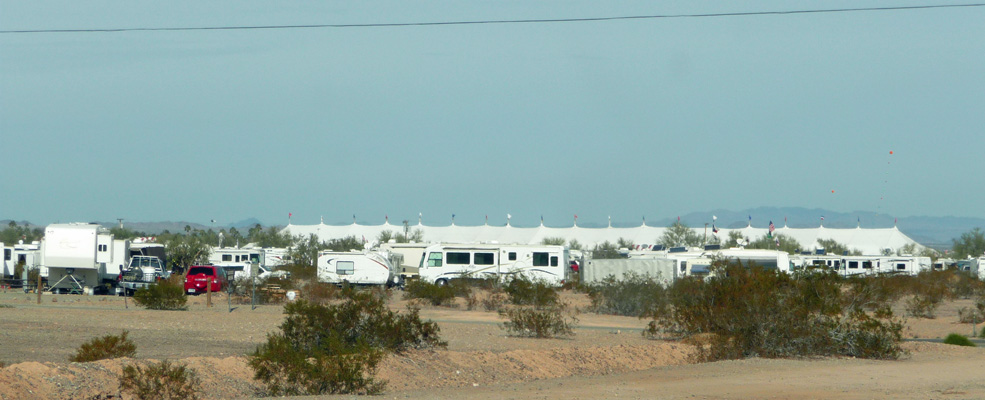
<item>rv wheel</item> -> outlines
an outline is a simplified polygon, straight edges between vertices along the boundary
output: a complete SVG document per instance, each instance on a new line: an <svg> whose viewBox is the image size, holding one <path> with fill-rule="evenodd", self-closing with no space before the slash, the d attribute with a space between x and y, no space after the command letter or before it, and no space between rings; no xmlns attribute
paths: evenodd
<svg viewBox="0 0 985 400"><path fill-rule="evenodd" d="M446 286L448 283L449 282L445 279L439 279L435 281L435 284L438 286Z"/></svg>

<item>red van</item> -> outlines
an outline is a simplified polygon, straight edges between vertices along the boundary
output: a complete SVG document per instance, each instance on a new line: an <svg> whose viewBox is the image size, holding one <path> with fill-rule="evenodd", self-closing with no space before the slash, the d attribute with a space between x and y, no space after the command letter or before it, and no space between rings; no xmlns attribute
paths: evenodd
<svg viewBox="0 0 985 400"><path fill-rule="evenodd" d="M225 289L227 284L224 272L221 268L211 265L204 265L202 266L191 266L188 271L184 285L185 292L189 294L198 294L205 293L209 290L207 284L211 279L211 292L219 292Z"/></svg>

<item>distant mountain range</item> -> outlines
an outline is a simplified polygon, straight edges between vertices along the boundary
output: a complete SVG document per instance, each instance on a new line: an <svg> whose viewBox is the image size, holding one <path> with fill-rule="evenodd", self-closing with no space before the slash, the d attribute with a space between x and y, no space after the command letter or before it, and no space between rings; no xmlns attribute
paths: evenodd
<svg viewBox="0 0 985 400"><path fill-rule="evenodd" d="M776 227L805 228L818 227L823 222L823 226L831 228L853 228L859 226L866 228L888 228L896 225L902 232L916 241L927 246L939 248L949 248L952 244L952 240L977 227L985 228L985 219L970 217L940 217L918 216L904 217L897 220L893 216L867 211L860 211L844 213L821 209L813 209L794 207L760 207L738 211L719 209L706 212L696 212L679 216L681 222L692 227L711 226L713 216L717 217L715 225L722 228L742 228L751 223L754 227L767 227L771 220ZM226 229L235 228L243 232L258 224L266 226L256 218L250 218L222 225L203 224L184 221L140 222L124 221L124 227L151 235L158 234L166 230L172 232L183 232L186 226L192 229ZM677 220L677 216L655 220L647 220L647 226L668 226ZM635 222L615 221L612 225L618 227L638 226L643 221ZM608 224L586 222L578 225L584 227L604 227ZM117 226L118 222L98 222L107 227ZM11 220L2 220L0 224L0 228L6 227ZM19 226L30 225L28 221L16 221Z"/></svg>

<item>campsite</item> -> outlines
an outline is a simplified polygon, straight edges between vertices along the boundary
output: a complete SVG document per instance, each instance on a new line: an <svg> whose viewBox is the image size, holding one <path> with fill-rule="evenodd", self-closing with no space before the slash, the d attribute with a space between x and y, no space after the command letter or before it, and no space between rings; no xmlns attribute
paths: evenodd
<svg viewBox="0 0 985 400"><path fill-rule="evenodd" d="M691 362L692 346L678 341L650 340L639 334L646 322L637 318L583 312L570 339L539 339L510 337L500 326L503 320L494 311L469 310L461 304L457 307L422 307L421 317L438 322L447 349L415 350L386 358L377 375L388 382L385 398L617 398L980 398L985 396L985 387L978 375L985 364L983 349L910 340L902 344L911 354L893 362L836 357L813 359L751 359L705 363ZM210 399L247 398L260 393L244 357L283 321L283 306L233 303L231 312L224 293L215 294L214 307L206 307L204 296L189 297L188 311L153 311L136 307L121 297L44 294L39 305L36 295L10 290L0 295L0 360L7 364L0 372L0 398L110 398L119 392L117 378L125 364L138 360L175 360L195 369L202 380L201 397ZM79 345L96 336L116 334L127 329L137 347L137 358L78 363L67 362ZM970 334L972 325L958 323L958 310L972 303L961 299L942 304L935 319L908 318L904 335L909 339L941 338L952 332ZM585 309L590 305L586 295L564 290L561 297L574 307ZM408 303L396 292L387 303L392 310L404 310Z"/></svg>

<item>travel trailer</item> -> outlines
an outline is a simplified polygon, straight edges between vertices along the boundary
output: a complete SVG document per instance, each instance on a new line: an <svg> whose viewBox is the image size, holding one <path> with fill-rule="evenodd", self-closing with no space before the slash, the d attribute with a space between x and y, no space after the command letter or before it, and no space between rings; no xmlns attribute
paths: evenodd
<svg viewBox="0 0 985 400"><path fill-rule="evenodd" d="M318 254L317 265L317 277L320 282L339 284L346 283L360 285L383 285L392 286L402 284L402 279L386 253L371 251L359 251L343 252L323 251Z"/></svg>
<svg viewBox="0 0 985 400"><path fill-rule="evenodd" d="M559 286L564 283L568 269L569 252L564 246L550 245L511 245L489 244L435 244L426 248L419 265L419 276L422 281L442 285L447 284L449 280L463 277L482 278L496 278L522 276L528 279L544 281L549 284Z"/></svg>

